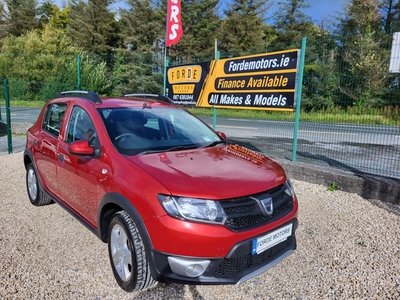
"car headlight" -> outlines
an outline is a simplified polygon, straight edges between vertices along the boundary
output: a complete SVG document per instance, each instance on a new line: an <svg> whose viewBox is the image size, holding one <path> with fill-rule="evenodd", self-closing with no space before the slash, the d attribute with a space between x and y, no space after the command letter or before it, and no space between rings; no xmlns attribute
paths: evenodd
<svg viewBox="0 0 400 300"><path fill-rule="evenodd" d="M218 224L224 224L226 219L226 215L224 211L219 202L211 200L198 199L194 198L184 197L178 197L163 195L159 195L158 197L161 204L165 210L170 216L178 218L200 222Z"/></svg>
<svg viewBox="0 0 400 300"><path fill-rule="evenodd" d="M292 197L294 196L294 190L290 180L288 178L287 181L285 183L286 188L285 191L286 194Z"/></svg>

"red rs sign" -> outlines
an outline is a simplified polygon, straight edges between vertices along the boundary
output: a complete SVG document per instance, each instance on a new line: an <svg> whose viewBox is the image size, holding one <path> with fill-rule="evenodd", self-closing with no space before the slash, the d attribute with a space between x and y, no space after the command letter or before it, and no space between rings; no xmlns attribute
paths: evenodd
<svg viewBox="0 0 400 300"><path fill-rule="evenodd" d="M173 45L178 43L183 33L183 31L181 19L181 4L180 0L168 0L167 15L166 41L166 47Z"/></svg>

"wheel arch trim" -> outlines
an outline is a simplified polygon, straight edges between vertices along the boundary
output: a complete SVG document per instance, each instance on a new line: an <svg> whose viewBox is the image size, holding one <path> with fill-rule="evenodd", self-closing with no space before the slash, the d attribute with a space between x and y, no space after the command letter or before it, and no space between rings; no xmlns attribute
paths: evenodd
<svg viewBox="0 0 400 300"><path fill-rule="evenodd" d="M32 152L28 149L25 149L23 157L23 160L25 169L26 171L29 164L30 163L32 163L34 170L36 174L36 178L39 182L44 192L45 192L50 196L53 198L44 185L42 180L41 175L38 170L35 160L34 160ZM27 158L28 156L30 161L28 161L29 160Z"/></svg>
<svg viewBox="0 0 400 300"><path fill-rule="evenodd" d="M107 242L108 226L114 213L120 210L123 210L127 212L134 222L140 233L144 243L145 243L146 247L149 246L149 249L153 249L151 240L146 227L142 218L139 213L129 200L128 200L122 195L118 193L113 192L107 194L103 196L99 203L98 216L98 236L103 242Z"/></svg>
<svg viewBox="0 0 400 300"><path fill-rule="evenodd" d="M103 242L107 243L108 228L114 214L115 213L121 210L125 210L132 219L134 223L137 228L145 248L146 255L149 262L150 269L153 277L157 280L158 274L155 267L154 248L150 236L142 218L139 213L129 200L122 195L118 193L113 192L105 195L101 199L99 204L98 217L98 229L97 235Z"/></svg>
<svg viewBox="0 0 400 300"><path fill-rule="evenodd" d="M35 167L36 169L36 166L35 161L34 161L32 152L28 149L25 149L23 157L23 160L25 168L26 169L29 163L27 160L27 156L28 157L30 161Z"/></svg>

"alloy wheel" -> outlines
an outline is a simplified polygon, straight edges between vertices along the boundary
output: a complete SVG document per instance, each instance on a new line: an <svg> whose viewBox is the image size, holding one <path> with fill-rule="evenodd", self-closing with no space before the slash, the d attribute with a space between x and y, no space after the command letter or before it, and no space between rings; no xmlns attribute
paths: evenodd
<svg viewBox="0 0 400 300"><path fill-rule="evenodd" d="M112 261L116 271L121 279L126 282L129 280L132 273L132 254L130 249L128 237L125 231L121 225L115 224L112 229L110 244L111 248Z"/></svg>

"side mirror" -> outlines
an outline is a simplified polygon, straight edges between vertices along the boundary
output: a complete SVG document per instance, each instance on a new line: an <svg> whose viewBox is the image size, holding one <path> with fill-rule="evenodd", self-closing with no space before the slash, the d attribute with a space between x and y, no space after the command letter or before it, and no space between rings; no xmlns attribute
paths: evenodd
<svg viewBox="0 0 400 300"><path fill-rule="evenodd" d="M89 141L87 140L80 140L78 141L72 142L69 146L68 152L71 154L80 156L89 155L93 155L94 153L94 149L89 145Z"/></svg>
<svg viewBox="0 0 400 300"><path fill-rule="evenodd" d="M221 139L226 140L227 138L224 132L217 131L217 133Z"/></svg>

